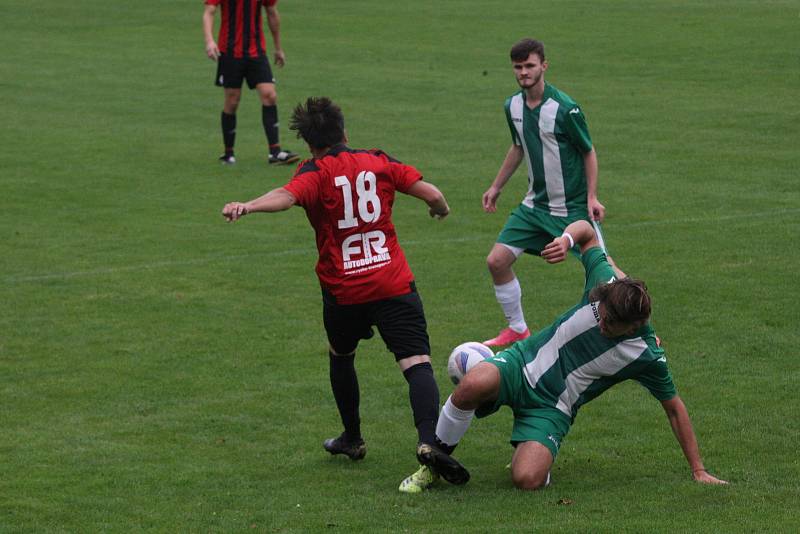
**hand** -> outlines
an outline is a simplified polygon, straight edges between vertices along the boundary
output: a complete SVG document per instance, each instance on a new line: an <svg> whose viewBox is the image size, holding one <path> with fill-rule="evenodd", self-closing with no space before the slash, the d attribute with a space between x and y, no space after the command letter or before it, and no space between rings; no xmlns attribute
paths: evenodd
<svg viewBox="0 0 800 534"><path fill-rule="evenodd" d="M212 60L216 61L220 57L220 52L216 42L211 40L206 43L206 53L208 57Z"/></svg>
<svg viewBox="0 0 800 534"><path fill-rule="evenodd" d="M692 476L695 481L700 483L707 484L725 485L729 483L728 482L717 478L708 473L705 469L701 469L693 472Z"/></svg>
<svg viewBox="0 0 800 534"><path fill-rule="evenodd" d="M441 220L448 216L449 212L449 207L443 212L437 210L432 207L429 210L429 215L433 218Z"/></svg>
<svg viewBox="0 0 800 534"><path fill-rule="evenodd" d="M283 67L285 64L285 54L282 49L279 49L274 51L274 61L275 65L279 67Z"/></svg>
<svg viewBox="0 0 800 534"><path fill-rule="evenodd" d="M587 203L588 212L591 220L601 222L604 220L605 214L605 207L596 199L589 199Z"/></svg>
<svg viewBox="0 0 800 534"><path fill-rule="evenodd" d="M223 217L229 222L234 222L248 213L248 211L245 204L240 202L233 202L226 204L222 211Z"/></svg>
<svg viewBox="0 0 800 534"><path fill-rule="evenodd" d="M496 201L500 195L501 191L493 185L484 193L482 199L482 203L484 211L488 213L492 213L496 211Z"/></svg>
<svg viewBox="0 0 800 534"><path fill-rule="evenodd" d="M542 249L541 256L549 263L554 264L562 261L565 259L570 248L569 238L562 236L556 238Z"/></svg>

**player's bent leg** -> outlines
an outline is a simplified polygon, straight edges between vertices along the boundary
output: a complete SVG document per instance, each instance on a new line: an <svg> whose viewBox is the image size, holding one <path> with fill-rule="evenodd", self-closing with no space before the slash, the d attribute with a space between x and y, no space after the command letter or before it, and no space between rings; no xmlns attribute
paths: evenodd
<svg viewBox="0 0 800 534"><path fill-rule="evenodd" d="M436 445L421 442L417 451L417 456L421 464L430 467L433 471L452 484L465 484L470 478L469 472L454 458L449 454L456 446L470 425L475 408L484 402L489 402L498 396L500 380L499 370L491 364L479 364L467 374L458 387L460 407L454 404L455 393L448 400L439 418L436 429Z"/></svg>
<svg viewBox="0 0 800 534"><path fill-rule="evenodd" d="M553 457L551 451L544 445L535 441L527 441L518 444L514 453L511 466L512 472L512 480L516 488L523 490L537 490L546 487L550 480L550 470L553 463Z"/></svg>
<svg viewBox="0 0 800 534"><path fill-rule="evenodd" d="M475 410L464 410L460 409L453 404L451 395L445 402L440 412L436 428L436 443L445 453L452 454L460 441L470 426L475 414Z"/></svg>
<svg viewBox="0 0 800 534"><path fill-rule="evenodd" d="M493 402L497 399L500 389L500 384L501 378L499 369L493 364L486 362L480 362L467 373L451 396L452 403L460 410L474 410L486 403Z"/></svg>
<svg viewBox="0 0 800 534"><path fill-rule="evenodd" d="M519 282L513 271L512 266L523 249L499 243L495 243L487 259L487 264L493 280L496 299L501 308L508 323L508 327L502 330L493 338L483 341L488 346L504 346L525 339L531 335L526 324L522 308L521 289Z"/></svg>
<svg viewBox="0 0 800 534"><path fill-rule="evenodd" d="M224 88L224 104L223 111L227 114L235 114L238 108L240 102L241 96L241 88Z"/></svg>
<svg viewBox="0 0 800 534"><path fill-rule="evenodd" d="M500 285L508 283L515 278L512 266L519 254L515 254L515 250L507 246L500 243L495 243L487 258L487 265L495 285Z"/></svg>
<svg viewBox="0 0 800 534"><path fill-rule="evenodd" d="M476 409L482 405L495 402L499 394L501 378L498 368L490 363L481 362L467 373L451 396L446 401L439 416L436 428L436 436L446 452L452 452L463 437L471 424Z"/></svg>
<svg viewBox="0 0 800 534"><path fill-rule="evenodd" d="M257 83L256 88L260 99L263 106L272 106L276 105L277 101L277 92L274 83Z"/></svg>

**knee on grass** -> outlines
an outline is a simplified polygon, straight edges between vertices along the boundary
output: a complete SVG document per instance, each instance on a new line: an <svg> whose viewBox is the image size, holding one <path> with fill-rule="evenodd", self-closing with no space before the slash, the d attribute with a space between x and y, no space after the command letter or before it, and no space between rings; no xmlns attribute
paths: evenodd
<svg viewBox="0 0 800 534"><path fill-rule="evenodd" d="M542 489L547 485L548 479L548 471L524 471L516 470L512 472L512 480L516 488L521 490L532 491Z"/></svg>

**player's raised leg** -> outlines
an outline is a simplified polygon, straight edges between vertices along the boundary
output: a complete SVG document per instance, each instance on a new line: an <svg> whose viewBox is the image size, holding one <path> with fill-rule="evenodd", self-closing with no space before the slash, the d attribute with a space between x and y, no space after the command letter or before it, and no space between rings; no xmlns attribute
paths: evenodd
<svg viewBox="0 0 800 534"><path fill-rule="evenodd" d="M531 335L524 318L521 299L522 295L520 283L511 267L523 250L514 247L496 242L487 258L487 265L493 281L496 298L502 309L508 323L508 327L500 331L498 335L483 342L488 346L504 346L525 339Z"/></svg>

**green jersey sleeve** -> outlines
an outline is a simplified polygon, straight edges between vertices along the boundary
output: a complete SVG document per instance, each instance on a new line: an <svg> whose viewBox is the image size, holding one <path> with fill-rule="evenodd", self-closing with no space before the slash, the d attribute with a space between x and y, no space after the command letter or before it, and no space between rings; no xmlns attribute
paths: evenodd
<svg viewBox="0 0 800 534"><path fill-rule="evenodd" d="M584 299L588 298L588 293L595 287L601 284L610 283L616 279L616 275L605 254L600 247L593 247L582 254L581 259L585 270L586 280L584 290Z"/></svg>
<svg viewBox="0 0 800 534"><path fill-rule="evenodd" d="M505 102L504 109L507 122L511 135L513 144L518 146L521 145L521 141L519 138L517 130L512 120L510 108L511 104L511 99L514 97L509 97Z"/></svg>
<svg viewBox="0 0 800 534"><path fill-rule="evenodd" d="M666 362L666 358L663 355L645 367L643 371L638 375L634 379L646 388L657 400L662 401L670 400L678 394L673 382L672 377Z"/></svg>
<svg viewBox="0 0 800 534"><path fill-rule="evenodd" d="M566 112L564 118L564 130L572 143L584 154L590 152L593 146L584 115L578 105L576 104Z"/></svg>

